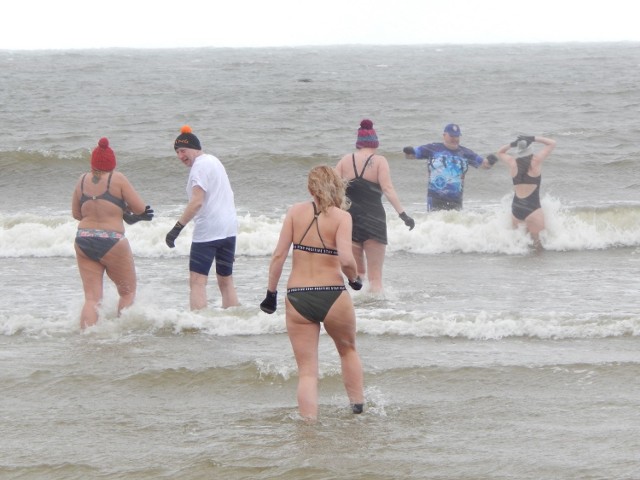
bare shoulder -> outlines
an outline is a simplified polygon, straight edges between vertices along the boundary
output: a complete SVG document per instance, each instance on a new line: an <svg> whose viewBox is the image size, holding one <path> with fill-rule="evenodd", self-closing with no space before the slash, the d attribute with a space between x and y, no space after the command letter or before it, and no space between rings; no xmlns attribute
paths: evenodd
<svg viewBox="0 0 640 480"><path fill-rule="evenodd" d="M127 177L121 172L117 170L114 170L112 174L112 180L118 180L122 181L123 180L127 180Z"/></svg>
<svg viewBox="0 0 640 480"><path fill-rule="evenodd" d="M330 217L335 219L340 222L344 221L348 219L349 221L351 220L351 216L348 211L342 209L337 207L331 207L327 213L328 213Z"/></svg>
<svg viewBox="0 0 640 480"><path fill-rule="evenodd" d="M351 160L351 154L346 154L340 159L336 165L336 170L340 173L341 170L345 164Z"/></svg>
<svg viewBox="0 0 640 480"><path fill-rule="evenodd" d="M299 202L294 204L290 206L288 212L290 215L294 215L303 213L307 210L313 209L312 208L311 201L308 201L304 202Z"/></svg>
<svg viewBox="0 0 640 480"><path fill-rule="evenodd" d="M121 186L130 185L130 183L127 177L122 173L116 170L113 171L112 180L112 184L120 185Z"/></svg>
<svg viewBox="0 0 640 480"><path fill-rule="evenodd" d="M388 166L388 161L386 157L382 155L378 154L376 154L371 158L371 163L384 166Z"/></svg>

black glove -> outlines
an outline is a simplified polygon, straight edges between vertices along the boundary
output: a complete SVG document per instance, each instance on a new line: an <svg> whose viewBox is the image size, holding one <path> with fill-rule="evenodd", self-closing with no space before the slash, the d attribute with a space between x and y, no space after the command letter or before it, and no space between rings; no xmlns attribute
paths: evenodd
<svg viewBox="0 0 640 480"><path fill-rule="evenodd" d="M510 147L513 148L517 147L517 144L519 140L519 138L515 140L510 143Z"/></svg>
<svg viewBox="0 0 640 480"><path fill-rule="evenodd" d="M348 282L349 286L354 290L358 290L362 289L363 285L363 284L359 276L358 277L352 281L353 280L349 280Z"/></svg>
<svg viewBox="0 0 640 480"><path fill-rule="evenodd" d="M520 140L524 140L528 146L535 141L535 136L528 136L520 135L522 136L518 136L518 141Z"/></svg>
<svg viewBox="0 0 640 480"><path fill-rule="evenodd" d="M154 211L148 204L142 214L134 214L128 211L123 213L123 219L127 224L131 225L136 223L139 221L151 221L154 215Z"/></svg>
<svg viewBox="0 0 640 480"><path fill-rule="evenodd" d="M184 226L178 221L172 229L166 236L165 240L167 245L171 248L175 248L175 241L176 239L179 235Z"/></svg>
<svg viewBox="0 0 640 480"><path fill-rule="evenodd" d="M400 219L405 223L405 225L409 227L409 230L412 230L415 226L415 221L404 212L403 212L399 214Z"/></svg>
<svg viewBox="0 0 640 480"><path fill-rule="evenodd" d="M277 291L270 291L268 289L265 298L260 305L260 309L264 312L270 314L274 313L276 311L277 303Z"/></svg>
<svg viewBox="0 0 640 480"><path fill-rule="evenodd" d="M499 158L494 154L490 154L485 158L487 158L489 165L493 166L494 164L498 162Z"/></svg>
<svg viewBox="0 0 640 480"><path fill-rule="evenodd" d="M403 148L403 152L407 155L415 155L415 151L413 147L408 146Z"/></svg>

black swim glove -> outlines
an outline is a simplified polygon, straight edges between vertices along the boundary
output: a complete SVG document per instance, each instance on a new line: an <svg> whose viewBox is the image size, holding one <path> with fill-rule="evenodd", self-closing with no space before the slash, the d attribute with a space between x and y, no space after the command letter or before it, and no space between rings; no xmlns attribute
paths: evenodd
<svg viewBox="0 0 640 480"><path fill-rule="evenodd" d="M412 230L415 226L415 221L404 212L403 212L399 214L400 219L405 223L405 225L409 227L409 230Z"/></svg>
<svg viewBox="0 0 640 480"><path fill-rule="evenodd" d="M123 211L123 221L129 225L132 225L138 222L139 220L138 216L129 211L125 211L124 213Z"/></svg>
<svg viewBox="0 0 640 480"><path fill-rule="evenodd" d="M349 280L348 282L349 286L354 290L358 290L362 289L363 285L363 284L359 276L358 277L352 281L353 280Z"/></svg>
<svg viewBox="0 0 640 480"><path fill-rule="evenodd" d="M407 155L415 155L415 151L413 147L408 146L403 148L403 153L405 153Z"/></svg>
<svg viewBox="0 0 640 480"><path fill-rule="evenodd" d="M154 210L148 205L147 205L144 212L140 214L134 214L128 211L123 213L123 219L127 224L131 225L136 223L139 221L152 221L154 214Z"/></svg>
<svg viewBox="0 0 640 480"><path fill-rule="evenodd" d="M171 248L175 248L175 241L179 235L184 226L178 221L172 229L166 236L165 240L167 245Z"/></svg>
<svg viewBox="0 0 640 480"><path fill-rule="evenodd" d="M522 136L518 136L518 142L519 140L523 140L527 143L527 147L528 146L535 141L535 136L528 136L520 135Z"/></svg>
<svg viewBox="0 0 640 480"><path fill-rule="evenodd" d="M264 312L270 314L274 313L276 311L277 303L277 291L270 291L268 289L265 298L260 305L260 309Z"/></svg>
<svg viewBox="0 0 640 480"><path fill-rule="evenodd" d="M493 166L494 164L498 162L499 158L494 154L490 154L485 158L487 158L489 165Z"/></svg>

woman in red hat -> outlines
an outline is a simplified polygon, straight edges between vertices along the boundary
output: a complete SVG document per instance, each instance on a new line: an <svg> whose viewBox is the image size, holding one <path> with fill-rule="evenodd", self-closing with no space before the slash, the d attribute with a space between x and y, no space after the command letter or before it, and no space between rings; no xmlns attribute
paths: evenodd
<svg viewBox="0 0 640 480"><path fill-rule="evenodd" d="M116 286L119 294L118 313L133 303L136 291L136 275L132 252L128 241L125 237L123 220L130 224L143 220L150 221L153 217L153 210L147 206L125 176L121 173L115 171L116 159L107 138L101 138L91 157L91 172L83 174L78 181L72 197L72 215L79 223L75 241L76 257L84 290L85 302L81 312L80 328L95 325L98 319L98 308L103 296L103 279L105 271Z"/></svg>

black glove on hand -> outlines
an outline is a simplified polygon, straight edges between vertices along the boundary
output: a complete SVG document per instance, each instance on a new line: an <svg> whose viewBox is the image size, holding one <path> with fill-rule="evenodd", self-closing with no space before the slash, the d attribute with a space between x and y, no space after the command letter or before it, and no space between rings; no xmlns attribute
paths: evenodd
<svg viewBox="0 0 640 480"><path fill-rule="evenodd" d="M131 225L136 223L139 221L151 221L154 215L154 211L148 204L142 214L134 214L128 211L123 213L123 219L127 224Z"/></svg>
<svg viewBox="0 0 640 480"><path fill-rule="evenodd" d="M165 240L167 245L171 248L175 248L175 241L176 239L179 235L184 226L178 221L172 229L166 236Z"/></svg>
<svg viewBox="0 0 640 480"><path fill-rule="evenodd" d="M528 146L535 141L535 136L528 136L520 135L522 136L518 136L518 142L519 140L523 140L527 143L527 147Z"/></svg>
<svg viewBox="0 0 640 480"><path fill-rule="evenodd" d="M403 148L403 152L408 155L415 155L415 151L413 147L408 146Z"/></svg>
<svg viewBox="0 0 640 480"><path fill-rule="evenodd" d="M150 221L153 219L154 215L154 210L148 205L147 205L144 212L143 213L138 215L140 221Z"/></svg>
<svg viewBox="0 0 640 480"><path fill-rule="evenodd" d="M265 298L260 305L260 309L264 312L270 314L274 313L276 311L277 303L277 291L270 291L268 289Z"/></svg>
<svg viewBox="0 0 640 480"><path fill-rule="evenodd" d="M499 158L494 154L490 154L485 158L487 158L489 165L493 166L494 164L498 162Z"/></svg>
<svg viewBox="0 0 640 480"><path fill-rule="evenodd" d="M123 212L123 221L129 225L133 225L139 221L138 215L131 213L133 212L131 212L127 211Z"/></svg>
<svg viewBox="0 0 640 480"><path fill-rule="evenodd" d="M415 226L415 221L404 212L403 212L399 214L400 219L405 223L405 225L409 227L409 230L412 230Z"/></svg>
<svg viewBox="0 0 640 480"><path fill-rule="evenodd" d="M354 290L358 290L362 289L363 285L363 284L359 276L358 277L352 281L353 280L349 280L348 282L349 286Z"/></svg>

